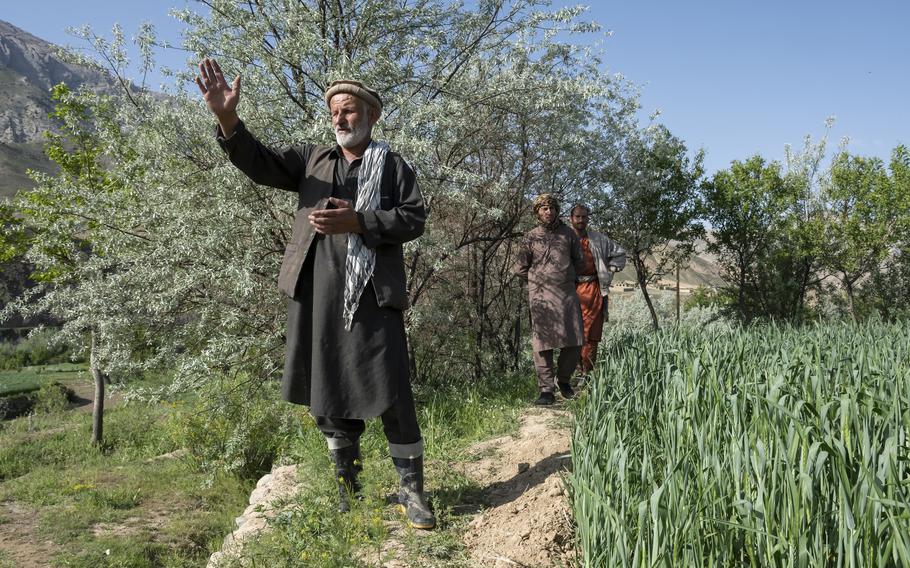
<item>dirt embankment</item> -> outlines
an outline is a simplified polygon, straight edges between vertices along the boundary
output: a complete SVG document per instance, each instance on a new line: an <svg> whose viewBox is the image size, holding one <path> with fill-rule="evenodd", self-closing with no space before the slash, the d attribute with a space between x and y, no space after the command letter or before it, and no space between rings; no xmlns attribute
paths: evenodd
<svg viewBox="0 0 910 568"><path fill-rule="evenodd" d="M570 508L564 489L563 477L571 466L569 453L571 415L567 411L551 409L533 409L523 416L518 434L483 442L474 448L475 453L488 456L468 464L468 474L484 487L483 497L489 508L480 513L469 525L463 540L477 566L510 567L520 566L533 567L570 566L574 558L573 531Z"/></svg>

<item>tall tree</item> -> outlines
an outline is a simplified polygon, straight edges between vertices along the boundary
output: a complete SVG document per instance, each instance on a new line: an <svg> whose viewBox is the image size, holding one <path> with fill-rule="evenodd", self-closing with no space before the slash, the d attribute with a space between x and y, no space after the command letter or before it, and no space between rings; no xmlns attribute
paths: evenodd
<svg viewBox="0 0 910 568"><path fill-rule="evenodd" d="M897 185L890 179L882 161L876 158L865 158L842 152L834 159L831 169L830 180L824 190L823 197L826 206L825 245L822 249L822 266L835 274L847 298L849 314L854 320L858 319L856 304L856 288L884 260L895 245L902 200L907 198L896 191Z"/></svg>
<svg viewBox="0 0 910 568"><path fill-rule="evenodd" d="M604 147L604 167L601 174L604 185L592 197L593 209L607 219L605 224L610 235L623 245L636 271L637 281L650 313L654 329L659 329L659 322L647 287L681 263L695 251L696 240L703 235L704 229L699 219L700 212L699 183L703 173L703 151L690 158L685 144L662 125L653 125L643 129L630 129L625 136Z"/></svg>
<svg viewBox="0 0 910 568"><path fill-rule="evenodd" d="M871 268L868 280L863 280L863 286L857 291L859 303L863 308L877 311L884 318L890 320L907 317L910 313L906 301L910 294L910 151L905 145L899 145L893 150L889 164L888 197L881 200L877 206L885 208L885 216L891 220L887 242L875 244L885 246L884 260ZM854 301L854 312L858 310Z"/></svg>
<svg viewBox="0 0 910 568"><path fill-rule="evenodd" d="M15 225L7 224L9 230L3 239L8 255L15 254L35 267L30 277L43 285L39 289L30 291L29 297L39 290L45 294L37 303L30 306L21 302L11 302L5 311L9 315L13 308L25 313L45 312L64 323L74 344L79 345L87 335L90 354L90 368L95 386L91 443L100 444L103 439L105 385L109 381L102 344L106 337L104 331L107 324L104 311L96 310L92 304L75 301L71 293L82 281L104 279L113 266L110 258L104 258L103 249L95 246L94 237L97 228L107 222L103 216L92 216L80 207L80 193L105 195L123 190L115 179L107 174L102 163L104 145L91 125L94 118L87 104L76 96L62 83L51 90L55 108L51 116L59 121L60 133L46 133L45 153L61 170L56 176L32 173L38 184L34 190L20 192L9 207L17 212Z"/></svg>
<svg viewBox="0 0 910 568"><path fill-rule="evenodd" d="M807 313L807 300L811 290L819 291L823 279L820 271L822 250L824 243L825 209L821 195L823 187L828 183L831 168L824 165L827 152L828 134L834 123L834 117L828 117L825 122L825 132L817 142L807 135L800 150L794 150L789 145L785 146L785 173L788 183L795 185L796 197L786 215L784 226L772 259L775 269L769 273L766 286L773 290L769 312L783 319L801 320ZM842 147L847 143L843 140Z"/></svg>
<svg viewBox="0 0 910 568"><path fill-rule="evenodd" d="M735 308L740 318L747 322L768 312L768 294L772 292L760 284L770 279L760 275L774 269L771 257L781 236L781 224L784 216L796 201L795 186L783 177L779 163L774 162L767 164L761 156L755 155L744 162L734 161L729 169L718 171L711 180L703 184L704 204L704 216L711 226L707 249L717 254L723 277L731 294L735 299Z"/></svg>

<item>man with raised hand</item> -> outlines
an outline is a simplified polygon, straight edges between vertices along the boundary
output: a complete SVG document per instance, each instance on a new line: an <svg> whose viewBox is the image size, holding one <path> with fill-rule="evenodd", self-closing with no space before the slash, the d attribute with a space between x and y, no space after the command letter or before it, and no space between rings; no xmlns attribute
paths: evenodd
<svg viewBox="0 0 910 568"><path fill-rule="evenodd" d="M626 252L620 245L602 233L588 229L590 210L585 204L575 204L570 211L570 221L579 239L585 260L584 265L578 275L576 289L580 302L583 319L585 341L582 347L578 376L579 386L583 385L587 380L596 360L598 346L601 339L604 321L609 319L609 290L614 274L624 268L626 261Z"/></svg>
<svg viewBox="0 0 910 568"><path fill-rule="evenodd" d="M380 95L357 81L333 81L324 94L337 144L330 146L307 144L281 149L266 148L246 128L237 113L241 84L239 74L229 85L216 61L208 58L200 63L197 83L205 102L218 121L217 139L233 164L255 182L297 193L298 203L291 240L287 244L279 276L279 287L289 298L287 344L282 389L284 400L308 406L327 442L339 482L340 511L348 511L351 497L359 491L357 476L361 468L359 442L366 418L381 417L392 460L400 476L399 503L412 527L430 529L436 522L424 496L423 443L411 391L403 314L408 305L402 244L423 234L427 212L412 169L384 142L372 140L372 129L383 109Z"/></svg>
<svg viewBox="0 0 910 568"><path fill-rule="evenodd" d="M584 340L580 307L575 287L577 271L582 268L582 254L577 236L559 217L559 201L551 194L542 194L534 200L534 209L539 225L524 235L518 252L515 270L520 279L527 282L531 317L533 358L538 378L539 397L534 403L538 405L552 405L555 401L555 391L557 387L564 398L569 399L575 396L570 381L579 359L581 347ZM554 369L554 349L560 350Z"/></svg>

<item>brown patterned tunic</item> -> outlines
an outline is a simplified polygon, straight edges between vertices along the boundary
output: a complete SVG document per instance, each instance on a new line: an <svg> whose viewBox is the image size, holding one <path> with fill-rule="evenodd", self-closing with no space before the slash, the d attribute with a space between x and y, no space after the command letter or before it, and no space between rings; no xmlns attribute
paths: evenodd
<svg viewBox="0 0 910 568"><path fill-rule="evenodd" d="M514 272L520 277L527 280L532 323L532 348L537 352L563 347L581 346L584 341L581 311L575 285L577 273L583 268L584 260L579 241L573 230L562 223L557 229L551 231L539 226L527 233L522 239Z"/></svg>

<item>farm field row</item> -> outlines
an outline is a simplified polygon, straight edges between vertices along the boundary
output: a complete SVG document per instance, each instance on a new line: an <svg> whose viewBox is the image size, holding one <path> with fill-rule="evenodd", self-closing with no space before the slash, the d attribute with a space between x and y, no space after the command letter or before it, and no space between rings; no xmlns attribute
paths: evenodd
<svg viewBox="0 0 910 568"><path fill-rule="evenodd" d="M910 427L910 336L906 324L869 323L861 325L831 324L797 328L773 325L719 330L683 329L654 334L625 334L612 343L604 357L603 374L595 380L574 429L572 492L579 541L587 566L730 566L877 566L910 564L910 468L907 437Z"/></svg>

